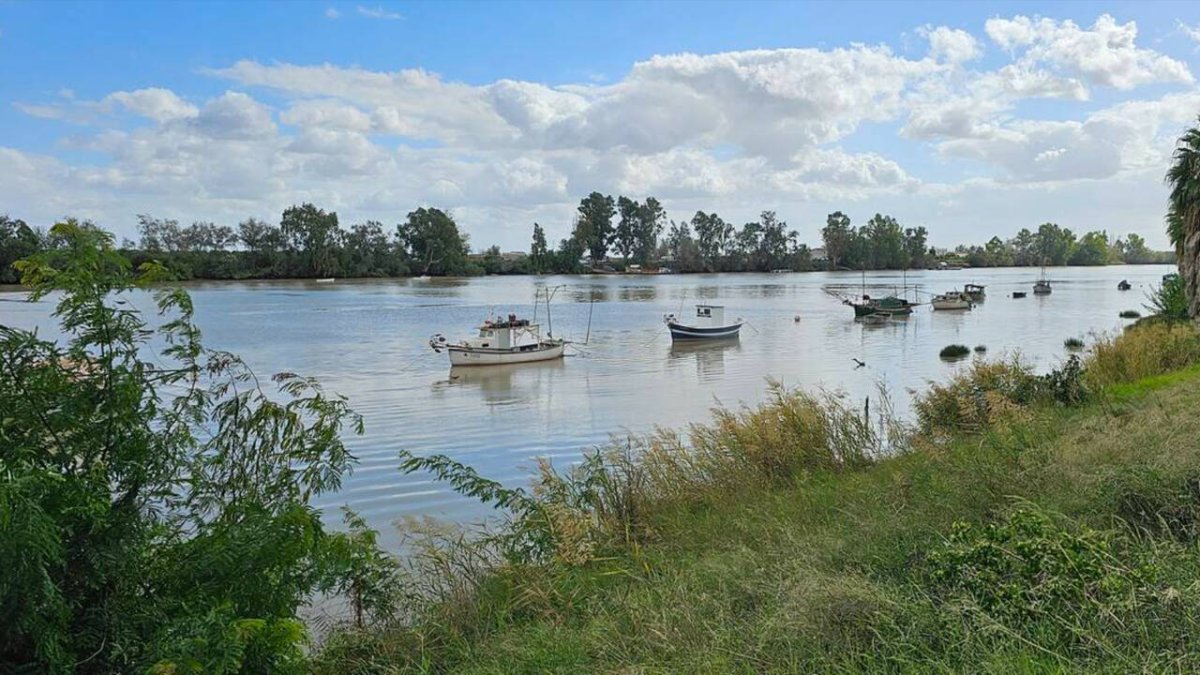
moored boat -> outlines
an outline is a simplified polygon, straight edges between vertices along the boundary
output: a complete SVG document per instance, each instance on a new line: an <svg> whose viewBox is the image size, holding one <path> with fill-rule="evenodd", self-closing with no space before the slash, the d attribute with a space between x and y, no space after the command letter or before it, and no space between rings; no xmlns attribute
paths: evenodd
<svg viewBox="0 0 1200 675"><path fill-rule="evenodd" d="M1027 294L1026 292L1019 291L1015 291L1012 293L1012 297L1016 299L1025 298Z"/></svg>
<svg viewBox="0 0 1200 675"><path fill-rule="evenodd" d="M931 303L934 310L968 310L972 308L971 298L964 292L953 291L948 293L937 295L932 298Z"/></svg>
<svg viewBox="0 0 1200 675"><path fill-rule="evenodd" d="M1052 289L1049 280L1041 279L1036 281L1033 287L1033 293L1036 295L1047 295L1051 293Z"/></svg>
<svg viewBox="0 0 1200 675"><path fill-rule="evenodd" d="M1131 284L1127 280L1123 280L1119 282L1117 287L1119 291L1127 291L1132 288Z"/></svg>
<svg viewBox="0 0 1200 675"><path fill-rule="evenodd" d="M702 305L696 305L696 314L686 323L673 314L666 315L664 319L673 340L714 339L729 339L738 337L743 321L740 317L732 323L727 323L724 317L724 307L716 305Z"/></svg>
<svg viewBox="0 0 1200 675"><path fill-rule="evenodd" d="M964 289L964 293L970 298L972 302L981 302L985 297L985 286L977 284L965 284Z"/></svg>
<svg viewBox="0 0 1200 675"><path fill-rule="evenodd" d="M911 314L917 304L895 296L889 296L882 298L873 298L864 294L861 301L844 300L844 302L854 308L856 318L877 314L892 316L902 316Z"/></svg>
<svg viewBox="0 0 1200 675"><path fill-rule="evenodd" d="M565 348L566 341L541 335L540 326L525 319L518 319L515 314L509 314L506 320L487 320L480 327L477 335L452 344L443 336L439 334L430 339L429 345L437 352L448 351L451 366L499 365L536 362L562 358Z"/></svg>

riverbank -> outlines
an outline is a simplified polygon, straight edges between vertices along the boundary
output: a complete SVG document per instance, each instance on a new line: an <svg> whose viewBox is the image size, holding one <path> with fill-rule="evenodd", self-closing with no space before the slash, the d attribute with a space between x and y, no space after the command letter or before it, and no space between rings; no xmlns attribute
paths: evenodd
<svg viewBox="0 0 1200 675"><path fill-rule="evenodd" d="M511 526L481 549L444 534L426 538L415 563L421 579L401 621L333 637L319 658L325 672L381 672L407 669L464 672L698 671L1059 670L1189 670L1200 666L1200 557L1195 544L1200 526L1200 343L1189 328L1141 327L1094 347L1084 361L1039 378L1010 363L983 363L918 397L916 428L869 422L843 402L780 390L773 402L752 411L719 413L712 425L692 428L684 440L667 432L593 459L568 478L547 473L533 493L490 492L451 463L440 467L466 491L505 502L515 514ZM694 450L685 458L672 451L685 442Z"/></svg>

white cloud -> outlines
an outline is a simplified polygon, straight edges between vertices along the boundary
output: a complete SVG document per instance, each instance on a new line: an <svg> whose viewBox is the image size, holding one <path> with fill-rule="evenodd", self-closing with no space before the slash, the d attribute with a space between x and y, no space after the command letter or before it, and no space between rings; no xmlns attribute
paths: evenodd
<svg viewBox="0 0 1200 675"><path fill-rule="evenodd" d="M1177 29L1189 39L1196 43L1200 44L1200 24L1193 26L1187 24L1181 21L1177 21Z"/></svg>
<svg viewBox="0 0 1200 675"><path fill-rule="evenodd" d="M333 7L327 7L324 12L324 16L328 19L333 20L339 19L341 15L340 11Z"/></svg>
<svg viewBox="0 0 1200 675"><path fill-rule="evenodd" d="M195 117L198 113L197 108L183 100L171 90L155 87L131 91L121 91L110 94L104 99L105 103L118 104L130 112L158 122Z"/></svg>
<svg viewBox="0 0 1200 675"><path fill-rule="evenodd" d="M592 190L662 198L674 218L704 207L736 220L773 207L792 222L821 221L820 209L888 211L928 224L962 227L955 200L1031 200L1005 210L1012 217L1050 204L1038 195L1087 183L1099 192L1145 185L1142 174L1163 169L1174 136L1200 107L1200 92L1191 87L1142 102L1116 92L1118 103L1086 114L1080 105L1099 86L1121 91L1152 82L1189 86L1191 75L1180 62L1135 45L1136 25L1101 16L1090 29L1042 18L992 19L984 28L1000 61L982 60L983 47L969 32L942 26L919 29L930 45L927 55L910 59L882 45L659 55L633 64L625 76L605 85L587 81L559 86L509 79L478 85L449 80L420 68L381 72L347 65L241 62L204 72L236 89L202 102L161 87L114 92L92 102L62 93L48 102L15 102L26 114L84 124L59 141L60 148L86 150L94 163L77 164L39 153L0 147L0 158L18 174L0 186L0 204L32 220L70 214L98 218L127 235L132 214L147 211L177 218L234 221L250 215L269 218L291 203L308 200L339 211L343 218L397 220L418 204L452 208L479 245L524 246L534 217L557 239L568 229L575 200ZM1053 99L1054 119L1026 119L1022 100ZM898 122L908 143L891 147L886 139ZM913 161L928 152L941 166Z"/></svg>
<svg viewBox="0 0 1200 675"><path fill-rule="evenodd" d="M358 5L355 10L361 15L372 19L393 20L402 20L404 16L397 12L393 12L385 9L381 6L370 7Z"/></svg>
<svg viewBox="0 0 1200 675"><path fill-rule="evenodd" d="M986 22L985 31L992 40L1003 49L1022 53L1016 64L1032 71L1043 65L1069 77L1079 78L1094 86L1104 86L1124 90L1148 83L1176 83L1191 84L1194 80L1186 64L1154 51L1136 46L1137 26L1133 20L1120 25L1111 15L1101 14L1089 29L1082 28L1070 20L1056 21L1052 19L1017 16L1011 19L993 18Z"/></svg>
<svg viewBox="0 0 1200 675"><path fill-rule="evenodd" d="M978 58L982 53L982 49L974 36L967 32L962 30L941 26L935 28L926 26L919 31L930 43L930 57L936 60L943 61L953 64L963 63Z"/></svg>

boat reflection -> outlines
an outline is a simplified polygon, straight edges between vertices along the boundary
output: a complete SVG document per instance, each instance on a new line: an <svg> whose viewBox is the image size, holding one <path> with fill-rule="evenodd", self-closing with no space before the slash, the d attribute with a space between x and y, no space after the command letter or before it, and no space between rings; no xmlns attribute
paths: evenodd
<svg viewBox="0 0 1200 675"><path fill-rule="evenodd" d="M689 360L695 359L697 373L702 380L723 376L725 368L725 359L727 354L734 354L741 351L741 341L735 337L730 339L681 341L673 342L669 354L669 360L673 365L684 363Z"/></svg>
<svg viewBox="0 0 1200 675"><path fill-rule="evenodd" d="M559 360L519 364L480 366L450 367L448 379L434 384L435 391L447 391L451 388L477 388L483 396L483 400L490 405L507 405L534 401L544 394L543 387L549 386L550 381L564 370L564 360Z"/></svg>

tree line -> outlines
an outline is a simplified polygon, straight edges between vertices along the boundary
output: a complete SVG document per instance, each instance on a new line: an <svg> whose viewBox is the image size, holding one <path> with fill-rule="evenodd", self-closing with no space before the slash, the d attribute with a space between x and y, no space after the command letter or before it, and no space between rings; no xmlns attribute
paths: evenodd
<svg viewBox="0 0 1200 675"><path fill-rule="evenodd" d="M250 217L233 227L203 221L184 226L174 220L138 215L138 241L124 240L119 248L135 264L158 260L178 279L219 279L432 276L451 275L577 273L593 271L623 271L635 265L648 269L665 268L682 273L841 269L915 269L949 261L977 267L1173 262L1173 253L1151 250L1137 233L1111 239L1105 231L1091 231L1078 238L1071 230L1048 222L1032 231L1026 227L1009 239L994 237L982 245L963 245L947 252L929 247L926 227L903 227L894 217L878 213L856 228L842 211L829 214L821 231L823 250L814 251L798 240L798 234L773 211L762 211L758 219L736 226L714 212L697 211L690 219L669 220L661 203L653 195L642 200L593 192L579 202L571 233L552 248L542 225L535 222L529 254L502 253L497 245L472 255L468 238L447 211L423 207L408 213L404 221L389 228L375 219L341 228L337 214L307 203L285 209L277 225ZM11 263L55 245L46 230L0 214L0 283L15 283L18 277Z"/></svg>

